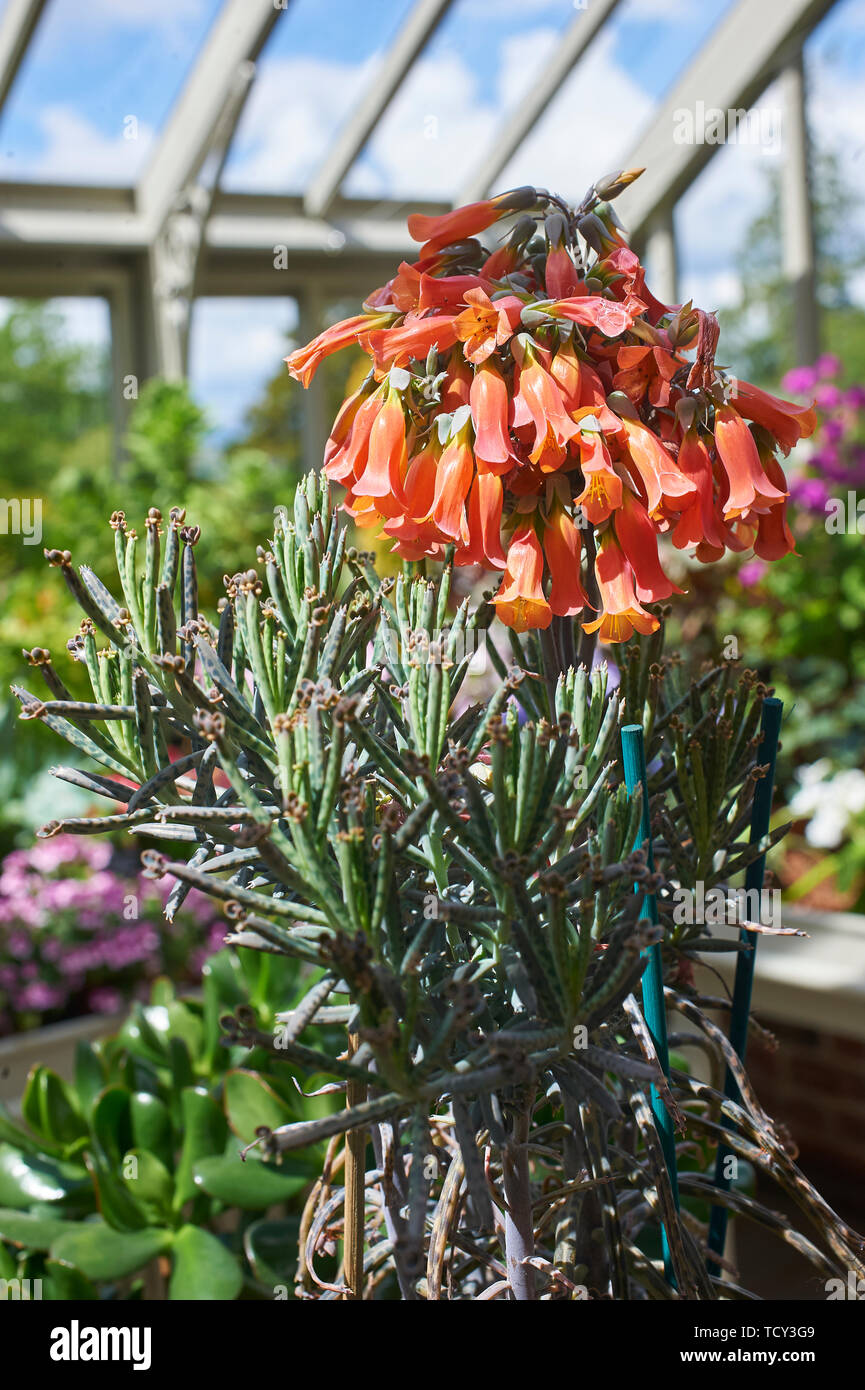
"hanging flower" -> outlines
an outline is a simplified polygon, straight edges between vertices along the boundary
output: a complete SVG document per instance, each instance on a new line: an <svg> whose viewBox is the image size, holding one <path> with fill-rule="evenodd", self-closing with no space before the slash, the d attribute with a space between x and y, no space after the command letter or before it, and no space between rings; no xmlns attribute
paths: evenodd
<svg viewBox="0 0 865 1390"><path fill-rule="evenodd" d="M786 402L717 368L718 320L690 303L667 306L650 293L641 261L629 247L608 203L641 172L631 169L601 180L575 210L537 188L519 188L434 217L413 215L408 226L421 251L365 300L364 312L332 326L286 359L291 373L306 386L322 360L342 346L357 344L371 360L370 374L340 409L325 450L324 471L346 487L345 508L361 527L380 526L402 559L443 558L504 573L493 601L500 619L520 631L583 615L583 628L610 643L655 630L658 619L642 605L682 592L665 571L659 548L664 538L704 563L753 548L758 565L780 558L794 548L787 517L788 487L777 454L786 454L816 428L814 406ZM584 553L593 553L600 611L593 613ZM833 477L833 439L827 434L819 463L826 477ZM816 367L799 389L828 387Z"/></svg>

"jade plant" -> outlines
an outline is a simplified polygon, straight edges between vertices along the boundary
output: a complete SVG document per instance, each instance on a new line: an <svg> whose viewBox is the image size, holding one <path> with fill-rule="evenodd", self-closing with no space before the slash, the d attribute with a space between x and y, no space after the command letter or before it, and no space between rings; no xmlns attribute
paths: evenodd
<svg viewBox="0 0 865 1390"><path fill-rule="evenodd" d="M680 896L714 888L726 895L780 833L749 843L750 807L764 768L756 760L765 686L726 660L690 679L679 656L663 654L664 608L652 606L650 631L617 648L618 687L606 667L556 658L540 632L499 625L492 591L457 601L450 556L431 575L409 562L399 576L380 579L370 555L351 546L328 480L311 473L246 571L228 576L219 613L200 612L195 568L200 532L180 511L148 513L143 549L121 513L114 514L119 589L115 591L65 551L47 551L84 613L69 650L92 680L92 701L73 700L47 653L37 663L47 691L16 690L25 717L45 721L88 763L55 771L109 801L108 814L53 821L40 834L133 833L155 841L143 857L147 874L171 879L170 914L194 886L217 900L227 919L227 942L280 967L292 962L304 984L269 1021L243 1007L222 1011L224 1044L273 1078L244 1089L245 1124L226 1148L223 1124L210 1149L219 1163L190 1180L183 1098L197 1095L184 1040L188 1025L166 1003L160 1053L158 1098L175 1128L155 1146L133 1126L128 1149L154 1156L145 1205L164 1203L172 1157L178 1162L171 1208L188 1219L175 1231L146 1214L154 1250L173 1251L181 1286L187 1252L200 1246L195 1203L227 1196L248 1166L275 1185L295 1182L297 1156L321 1162L294 1234L268 1232L267 1264L294 1265L300 1297L434 1299L690 1298L741 1296L734 1270L707 1259L708 1203L720 1203L803 1253L825 1279L861 1267L860 1243L799 1172L787 1140L764 1112L725 1033L726 1000L708 994L698 965L740 945L707 925L680 923ZM138 1017L126 1061L118 1050L89 1084L105 1135L88 1147L78 1112L54 1141L58 1164L84 1156L94 1182L128 1203L109 1106L132 1104L115 1070L134 1068L146 1034ZM798 1206L807 1235L763 1206L742 1184L715 1190L710 1169L719 1138L736 1160L783 1187ZM646 1019L640 990L646 951L661 945L666 1004L679 1020L667 1076ZM649 770L650 836L641 836L642 796L625 785L619 740L622 724L640 726ZM53 1263L76 1262L107 1218L101 1205L56 1247L53 1230L42 1237ZM676 1193L656 1108L670 1117L679 1171ZM490 664L483 698L473 700L471 670L480 649ZM214 1012L208 995L197 1023L214 1048ZM722 1091L725 1066L739 1083L736 1100ZM286 1099L319 1092L311 1113ZM35 1082L24 1118L38 1116ZM120 1222L122 1240L146 1239Z"/></svg>
<svg viewBox="0 0 865 1390"><path fill-rule="evenodd" d="M275 1076L266 1053L221 1046L219 1019L224 1009L241 1008L265 1025L273 1017L272 994L291 998L297 972L294 961L275 963L225 950L209 957L200 998L179 999L169 979L156 981L149 1003L137 1003L119 1032L103 1040L78 1042L73 1077L69 1083L45 1066L33 1067L22 1100L20 1120L0 1109L0 1278L27 1281L47 1299L145 1298L204 1299L291 1297L294 1272L291 1250L298 1228L303 1195L315 1178L312 1151L277 1169L257 1161L237 1162L238 1149L252 1138L264 1113L273 1124L310 1111L285 1075Z"/></svg>

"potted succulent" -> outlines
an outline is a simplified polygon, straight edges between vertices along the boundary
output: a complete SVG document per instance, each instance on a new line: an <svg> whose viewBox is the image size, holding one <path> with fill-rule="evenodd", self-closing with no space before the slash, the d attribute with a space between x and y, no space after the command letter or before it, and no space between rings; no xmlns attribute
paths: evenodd
<svg viewBox="0 0 865 1390"><path fill-rule="evenodd" d="M825 1278L860 1268L859 1242L806 1181L750 1086L742 1064L748 1010L701 994L693 968L725 951L751 962L755 932L779 929L751 919L731 938L677 909L711 891L736 901L740 875L762 879L769 800L771 692L729 661L692 675L663 646L664 602L676 589L657 558L661 533L702 561L747 545L769 560L789 550L784 476L775 454L813 427L813 414L728 379L713 364L718 328L711 314L655 301L607 202L635 176L628 172L596 184L576 210L546 192L525 188L433 220L409 220L422 251L352 317L289 358L289 368L305 383L329 351L356 342L371 355L371 374L338 414L320 477L310 475L247 570L228 577L220 614L199 612L195 552L201 534L180 512L148 514L142 566L135 531L115 513L119 595L64 551L46 552L85 613L72 653L91 671L93 701L72 701L50 662L40 666L50 698L19 691L25 714L45 720L98 764L90 784L113 802L107 816L50 823L41 835L109 830L151 835L177 849L145 852L146 873L171 882L174 903L197 887L224 905L231 942L302 967L304 997L270 1029L241 1009L222 1020L229 1046L259 1050L302 1089L323 1072L342 1102L322 1116L281 1119L263 1099L248 1153L279 1173L290 1155L326 1144L323 1169L299 1220L296 1279L304 1298L517 1299L740 1297L717 1234L731 1209L806 1253ZM380 524L405 562L398 577L379 578L369 554L349 544L330 486L341 482L356 525ZM798 1202L808 1236L783 1223L745 1190L741 1162L782 1185ZM452 603L459 566L501 571L501 585ZM480 646L496 675L488 699L465 699L465 681ZM617 688L594 647L616 642ZM138 786L118 807L117 773ZM707 1080L690 1063L703 1051L713 1059ZM665 1009L688 1023L668 1037ZM186 751L170 760L169 736Z"/></svg>

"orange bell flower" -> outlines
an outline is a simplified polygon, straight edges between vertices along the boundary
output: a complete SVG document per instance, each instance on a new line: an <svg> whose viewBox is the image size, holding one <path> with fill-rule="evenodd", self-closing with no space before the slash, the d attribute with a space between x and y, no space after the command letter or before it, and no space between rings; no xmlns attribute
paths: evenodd
<svg viewBox="0 0 865 1390"><path fill-rule="evenodd" d="M556 496L543 535L543 549L552 582L549 598L549 605L554 615L565 617L573 616L589 604L581 582L581 564L582 540L580 530Z"/></svg>
<svg viewBox="0 0 865 1390"><path fill-rule="evenodd" d="M527 520L522 522L514 534L507 551L507 564L500 588L493 601L498 615L505 624L518 632L549 627L553 616L551 607L545 596L542 583L544 563L543 553L533 523Z"/></svg>
<svg viewBox="0 0 865 1390"><path fill-rule="evenodd" d="M598 295L577 295L538 306L547 314L555 318L565 318L582 326L596 328L608 338L616 337L631 327L636 313L626 306Z"/></svg>
<svg viewBox="0 0 865 1390"><path fill-rule="evenodd" d="M515 373L512 422L514 429L530 425L534 427L534 443L529 455L531 462L539 464L543 472L555 471L564 460L568 443L578 432L578 427L568 415L557 383L541 363L537 350L528 335L521 334L514 342L514 354L520 364Z"/></svg>
<svg viewBox="0 0 865 1390"><path fill-rule="evenodd" d="M595 431L584 431L580 437L581 467L585 483L582 493L575 498L575 504L579 505L587 519L594 525L600 524L614 511L621 506L623 485L620 477L615 471L602 434Z"/></svg>
<svg viewBox="0 0 865 1390"><path fill-rule="evenodd" d="M627 486L623 489L622 506L615 512L614 522L616 538L635 576L637 597L641 602L658 601L682 592L661 569L658 553L658 533L642 503Z"/></svg>
<svg viewBox="0 0 865 1390"><path fill-rule="evenodd" d="M336 449L324 466L329 477L351 488L365 468L368 456L370 436L376 418L385 403L387 387L383 384L374 389L359 405L351 425L350 431L341 448Z"/></svg>
<svg viewBox="0 0 865 1390"><path fill-rule="evenodd" d="M501 546L501 524L503 504L503 487L500 477L490 472L477 474L471 486L468 504L468 544L456 552L455 565L480 565L504 570L507 562Z"/></svg>
<svg viewBox="0 0 865 1390"><path fill-rule="evenodd" d="M714 434L717 450L729 482L730 493L724 508L724 518L745 517L751 511L765 510L784 500L787 492L775 486L764 473L756 443L750 430L741 415L729 404L716 409Z"/></svg>
<svg viewBox="0 0 865 1390"><path fill-rule="evenodd" d="M684 434L679 450L677 462L681 472L695 485L697 496L686 505L673 529L672 538L675 548L682 549L691 544L705 544L722 553L725 547L724 533L727 528L717 517L715 508L713 468L709 453L693 424Z"/></svg>
<svg viewBox="0 0 865 1390"><path fill-rule="evenodd" d="M519 188L453 210L438 216L430 216L419 214L410 215L407 221L409 233L413 240L424 243L423 251L428 254L434 250L460 240L471 237L483 231L505 213L524 209L537 203L537 192L530 188Z"/></svg>
<svg viewBox="0 0 865 1390"><path fill-rule="evenodd" d="M331 326L315 337L311 342L289 354L285 359L290 375L308 387L318 367L325 358L347 346L354 344L360 336L372 331L382 329L394 322L396 315L391 311L356 315Z"/></svg>
<svg viewBox="0 0 865 1390"><path fill-rule="evenodd" d="M468 529L465 506L469 494L474 472L474 460L470 442L471 426L468 420L453 432L443 451L438 465L431 518L442 534L454 541L466 543L468 539Z"/></svg>
<svg viewBox="0 0 865 1390"><path fill-rule="evenodd" d="M383 372L394 366L401 366L412 359L424 360L431 348L437 348L441 353L451 347L456 341L455 317L446 313L427 317L408 320L397 326L368 333L361 340L361 346L372 355L377 371Z"/></svg>
<svg viewBox="0 0 865 1390"><path fill-rule="evenodd" d="M754 552L759 558L769 561L779 559L795 550L795 542L786 518L787 504L785 499L757 517L757 535L754 541ZM780 488L786 486L783 471L778 461L768 449L761 449L760 454L764 469L771 482Z"/></svg>
<svg viewBox="0 0 865 1390"><path fill-rule="evenodd" d="M457 315L455 322L457 335L464 344L464 353L467 360L477 365L485 361L500 346L510 339L519 323L522 310L522 302L514 296L505 296L493 302L483 288L467 289L463 297L467 308Z"/></svg>
<svg viewBox="0 0 865 1390"><path fill-rule="evenodd" d="M395 508L405 508L406 501L403 490L403 482L407 469L406 422L400 393L389 387L384 404L376 416L370 432L366 466L354 485L356 495L375 499L379 511L386 516L395 514Z"/></svg>
<svg viewBox="0 0 865 1390"><path fill-rule="evenodd" d="M598 632L601 641L615 643L627 640L635 630L645 636L657 630L660 621L644 609L638 599L634 589L634 577L626 558L613 533L608 530L599 540L595 568L602 604L602 613L595 621L581 624L586 633Z"/></svg>
<svg viewBox="0 0 865 1390"><path fill-rule="evenodd" d="M735 396L735 408L740 415L764 427L776 439L784 454L788 455L791 449L800 439L810 437L817 427L817 415L814 406L806 408L776 397L743 380L738 380Z"/></svg>
<svg viewBox="0 0 865 1390"><path fill-rule="evenodd" d="M509 400L506 382L494 361L488 359L476 369L472 379L469 398L475 435L475 454L480 472L503 473L513 465L514 457L508 431Z"/></svg>
<svg viewBox="0 0 865 1390"><path fill-rule="evenodd" d="M626 451L646 490L649 514L654 519L659 519L664 504L676 513L696 497L696 485L684 475L670 454L650 429L639 421L624 417L621 422L626 436Z"/></svg>

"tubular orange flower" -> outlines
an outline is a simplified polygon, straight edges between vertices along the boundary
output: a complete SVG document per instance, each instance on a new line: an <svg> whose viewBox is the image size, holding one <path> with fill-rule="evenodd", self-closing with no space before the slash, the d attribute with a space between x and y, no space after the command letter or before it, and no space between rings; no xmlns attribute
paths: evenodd
<svg viewBox="0 0 865 1390"><path fill-rule="evenodd" d="M513 465L514 457L508 434L509 399L506 383L495 363L487 359L474 373L470 390L470 404L475 435L475 454L481 472L503 473Z"/></svg>
<svg viewBox="0 0 865 1390"><path fill-rule="evenodd" d="M589 604L581 582L581 564L582 538L579 530L559 499L555 498L543 535L543 549L552 580L549 603L553 615L570 618Z"/></svg>
<svg viewBox="0 0 865 1390"><path fill-rule="evenodd" d="M387 387L381 384L359 406L343 448L334 453L325 466L328 476L351 487L365 467L367 462L370 436L374 422L384 403Z"/></svg>
<svg viewBox="0 0 865 1390"><path fill-rule="evenodd" d="M514 296L506 296L494 302L482 288L466 290L464 297L467 308L456 317L455 323L457 335L464 344L464 353L467 360L477 365L481 364L501 345L509 340L520 320L523 303Z"/></svg>
<svg viewBox="0 0 865 1390"><path fill-rule="evenodd" d="M576 293L581 281L566 244L568 228L566 220L562 214L558 212L547 217L545 226L548 247L544 277L546 291L553 299L562 300Z"/></svg>
<svg viewBox="0 0 865 1390"><path fill-rule="evenodd" d="M288 355L285 359L290 375L308 387L320 363L331 354L357 341L360 336L375 330L383 329L394 321L396 316L392 311L356 315L340 322L323 331L309 343Z"/></svg>
<svg viewBox="0 0 865 1390"><path fill-rule="evenodd" d="M422 547L434 547L444 539L429 519L434 503L438 463L442 449L434 435L422 450L413 457L407 471L403 487L406 504L403 514L388 519L383 528L386 534L403 542L415 543Z"/></svg>
<svg viewBox="0 0 865 1390"><path fill-rule="evenodd" d="M606 272L611 271L622 278L613 280L610 287L615 297L627 301L639 301L645 306L647 319L650 324L656 324L668 311L668 307L655 298L645 286L645 271L636 254L625 244L614 247L603 259L599 268Z"/></svg>
<svg viewBox="0 0 865 1390"><path fill-rule="evenodd" d="M441 394L442 410L447 413L453 413L461 407L468 407L473 379L472 369L465 360L459 346L455 346L448 358L446 371Z"/></svg>
<svg viewBox="0 0 865 1390"><path fill-rule="evenodd" d="M641 602L658 601L682 592L663 571L659 561L657 532L643 504L628 488L623 488L622 506L616 511L614 521L616 537L636 579L636 595Z"/></svg>
<svg viewBox="0 0 865 1390"><path fill-rule="evenodd" d="M425 249L447 245L455 241L472 236L486 229L501 215L494 200L488 199L470 204L439 216L412 214L407 221L408 231L413 240L424 243Z"/></svg>
<svg viewBox="0 0 865 1390"><path fill-rule="evenodd" d="M564 318L583 326L597 328L608 337L617 337L632 325L635 315L627 306L597 295L577 296L559 300L543 305L543 312L555 318Z"/></svg>
<svg viewBox="0 0 865 1390"><path fill-rule="evenodd" d="M692 425L685 433L680 446L677 461L682 473L694 484L698 494L684 509L674 527L672 535L673 544L680 550L691 544L705 543L723 553L725 542L715 511L713 469L707 448L699 436L697 429Z"/></svg>
<svg viewBox="0 0 865 1390"><path fill-rule="evenodd" d="M360 408L367 399L375 384L368 378L357 391L343 402L325 447L323 461L325 471L331 479L342 480L342 465ZM351 470L350 465L345 477L350 476Z"/></svg>
<svg viewBox="0 0 865 1390"><path fill-rule="evenodd" d="M784 499L787 493L774 485L763 471L757 446L749 428L737 411L729 404L716 409L714 434L717 450L729 482L730 494L724 506L724 518L744 517L752 510L757 511L766 510Z"/></svg>
<svg viewBox="0 0 865 1390"><path fill-rule="evenodd" d="M445 314L406 321L398 326L365 334L361 345L372 354L377 371L383 372L392 366L402 366L412 358L423 360L432 347L444 352L457 341L454 316Z"/></svg>
<svg viewBox="0 0 865 1390"><path fill-rule="evenodd" d="M738 380L735 398L735 408L741 416L762 426L772 434L786 456L800 439L810 437L816 428L817 418L814 406L806 408L776 397L743 380Z"/></svg>
<svg viewBox="0 0 865 1390"><path fill-rule="evenodd" d="M518 632L549 627L553 614L543 590L543 553L532 522L524 521L514 533L507 552L507 565L500 588L493 601L498 615L506 625Z"/></svg>
<svg viewBox="0 0 865 1390"><path fill-rule="evenodd" d="M550 371L560 390L565 408L571 415L580 408L583 383L581 364L572 340L568 338L558 349L553 356Z"/></svg>
<svg viewBox="0 0 865 1390"><path fill-rule="evenodd" d="M538 463L544 472L557 470L565 457L567 443L578 433L578 427L565 410L561 393L554 379L543 367L531 340L524 334L514 341L521 344L521 351L515 353L520 364L515 380L512 425L516 428L532 425L535 432L534 443L529 456L532 463Z"/></svg>
<svg viewBox="0 0 865 1390"><path fill-rule="evenodd" d="M503 486L500 478L492 473L478 473L471 486L468 505L468 544L456 552L455 565L480 565L504 570L506 566L506 558L502 550L500 533L503 503Z"/></svg>
<svg viewBox="0 0 865 1390"><path fill-rule="evenodd" d="M779 559L795 550L795 541L786 519L787 504L785 500L758 516L757 521L757 536L753 543L755 555L762 559L769 561ZM783 471L778 461L770 451L761 449L760 454L762 463L766 473L772 483L779 487L786 486Z"/></svg>
<svg viewBox="0 0 865 1390"><path fill-rule="evenodd" d="M431 518L440 531L452 540L465 543L468 539L468 531L465 506L471 485L474 471L474 461L470 442L471 426L468 421L454 432L445 447L438 465Z"/></svg>
<svg viewBox="0 0 865 1390"><path fill-rule="evenodd" d="M580 506L585 516L594 526L606 520L613 511L621 506L623 486L621 478L615 471L602 434L596 431L584 431L580 437L581 466L585 482L585 486L581 494L575 498L575 503Z"/></svg>
<svg viewBox="0 0 865 1390"><path fill-rule="evenodd" d="M625 432L627 454L641 478L647 494L649 515L655 520L660 516L662 505L666 504L672 511L678 512L696 496L696 487L678 468L673 458L650 429L639 421L623 417L621 422Z"/></svg>
<svg viewBox="0 0 865 1390"><path fill-rule="evenodd" d="M607 642L624 642L636 631L646 636L658 629L659 620L642 608L634 590L634 578L625 556L614 535L609 531L600 537L595 569L603 608L600 618L582 625L586 633L598 632L601 640Z"/></svg>
<svg viewBox="0 0 865 1390"><path fill-rule="evenodd" d="M463 302L470 303L469 296L477 292L484 294L492 287L491 282L476 275L435 276L423 272L420 278L420 292L417 306L418 312L422 313L432 309L457 309Z"/></svg>
<svg viewBox="0 0 865 1390"><path fill-rule="evenodd" d="M393 515L395 507L404 509L406 501L403 491L403 481L407 468L406 422L401 397L395 389L389 387L384 404L377 414L370 433L366 467L357 479L354 489L357 495L375 499L379 511L384 515Z"/></svg>
<svg viewBox="0 0 865 1390"><path fill-rule="evenodd" d="M506 212L520 210L533 205L537 200L536 190L528 188L518 188L493 197L470 204L438 216L415 214L409 216L407 224L410 236L416 241L424 243L424 251L427 252L482 232Z"/></svg>

